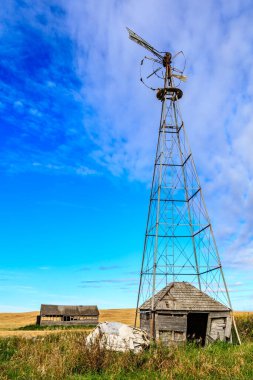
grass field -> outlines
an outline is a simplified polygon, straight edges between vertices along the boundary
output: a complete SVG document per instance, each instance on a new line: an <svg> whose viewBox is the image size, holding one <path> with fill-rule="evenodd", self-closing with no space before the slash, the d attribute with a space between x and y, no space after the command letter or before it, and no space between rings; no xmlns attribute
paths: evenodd
<svg viewBox="0 0 253 380"><path fill-rule="evenodd" d="M36 317L39 313L39 311L31 311L33 312L17 313L0 313L0 329L11 329L20 327L26 325L34 324L36 321ZM108 309L106 310L100 310L100 316L99 318L101 322L108 320L109 321L119 321L119 318L122 323L132 324L134 323L135 309Z"/></svg>
<svg viewBox="0 0 253 380"><path fill-rule="evenodd" d="M0 337L13 336L33 337L46 335L54 333L60 333L67 330L43 330L45 331L35 330L30 331L28 330L23 331L17 329L28 325L32 325L36 323L36 317L39 313L37 310L32 312L20 313L0 313ZM116 321L132 325L134 324L135 309L110 309L106 310L100 310L100 316L99 318L100 322L109 321ZM83 331L83 327L79 330ZM72 331L71 329L68 331Z"/></svg>
<svg viewBox="0 0 253 380"><path fill-rule="evenodd" d="M52 333L57 333L57 330L49 331L20 331L16 329L29 325L32 325L36 323L36 316L40 313L37 311L31 311L33 312L19 313L0 313L0 337L17 335L18 336L37 336L44 335ZM100 310L99 322L110 321L116 321L132 325L134 324L135 313L135 309L109 309L105 310ZM240 321L246 318L246 316L253 316L253 312L235 312L236 318L240 318ZM63 332L60 329L59 332Z"/></svg>
<svg viewBox="0 0 253 380"><path fill-rule="evenodd" d="M86 331L77 329L54 331L22 331L14 329L34 323L37 312L30 313L0 314L0 331L5 337L0 338L0 380L10 379L21 380L46 380L53 379L60 380L117 379L122 380L126 379L197 380L229 380L253 380L253 313L236 313L237 324L243 342L241 346L221 343L214 344L204 348L200 348L193 345L167 348L160 345L152 346L149 350L137 355L130 353L118 353L102 350L97 344L91 349L86 346L85 341ZM134 309L118 309L114 310L101 310L100 320L119 321L133 324L134 318Z"/></svg>

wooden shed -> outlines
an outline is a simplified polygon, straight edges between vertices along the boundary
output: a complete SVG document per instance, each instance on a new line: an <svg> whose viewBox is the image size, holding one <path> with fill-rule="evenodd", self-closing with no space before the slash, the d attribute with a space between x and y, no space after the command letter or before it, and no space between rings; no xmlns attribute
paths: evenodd
<svg viewBox="0 0 253 380"><path fill-rule="evenodd" d="M85 325L97 325L99 317L99 312L97 306L85 306L79 305L81 306L59 305L50 305L42 304L41 306L40 315L38 316L37 323L41 325L78 325L76 324Z"/></svg>
<svg viewBox="0 0 253 380"><path fill-rule="evenodd" d="M152 313L152 298L148 299L140 308L140 327L147 332L157 340L161 340L164 344L169 345L172 343L182 343L188 341L196 341L203 346L208 343L218 340L225 341L231 341L231 334L232 318L230 309L212 298L189 283L185 282L172 282L156 294L154 298L154 309Z"/></svg>

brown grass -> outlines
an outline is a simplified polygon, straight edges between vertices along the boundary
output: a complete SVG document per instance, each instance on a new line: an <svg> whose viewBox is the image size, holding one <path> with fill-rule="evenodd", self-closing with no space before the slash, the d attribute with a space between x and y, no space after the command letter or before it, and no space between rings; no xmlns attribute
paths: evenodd
<svg viewBox="0 0 253 380"><path fill-rule="evenodd" d="M0 337L13 336L31 337L48 335L54 333L62 333L64 330L56 330L34 331L15 331L15 329L28 325L36 324L36 317L39 313L37 310L32 312L18 313L0 313ZM134 325L135 309L109 309L107 310L100 310L100 322L109 321L115 321L125 323L130 325Z"/></svg>
<svg viewBox="0 0 253 380"><path fill-rule="evenodd" d="M236 317L243 344L241 346L219 343L207 346L203 349L191 344L180 347L167 348L160 345L151 345L150 349L136 356L130 352L119 353L102 349L96 343L92 348L87 346L85 342L86 331L71 330L37 331L22 331L4 330L0 331L0 335L19 335L5 339L0 339L0 380L46 380L50 379L61 380L122 380L129 379L190 380L229 380L233 379L240 380L253 380L253 372L252 358L253 352L253 313L236 312ZM134 309L101 310L100 320L117 321L132 323L134 316ZM0 314L1 326L20 326L21 320L25 324L32 322L29 318L36 316L31 313L9 314ZM23 337L36 337L32 339L23 339Z"/></svg>
<svg viewBox="0 0 253 380"><path fill-rule="evenodd" d="M253 376L252 355L253 343L248 342L240 346L236 346L223 343L211 345L203 349L193 345L186 345L179 347L166 348L161 345L152 345L150 349L142 353L135 355L130 352L120 353L102 349L96 342L92 347L87 347L84 334L75 332L49 335L43 338L31 339L25 339L13 338L0 340L0 380L7 380L54 380L114 380L137 379L148 380L152 379L167 380L221 380L252 380Z"/></svg>
<svg viewBox="0 0 253 380"><path fill-rule="evenodd" d="M100 322L108 321L112 322L116 321L117 322L125 323L129 325L134 325L135 313L135 309L110 309L106 310L100 310L100 319L99 317Z"/></svg>
<svg viewBox="0 0 253 380"><path fill-rule="evenodd" d="M38 331L36 330L32 331L26 330L28 331L9 330L0 330L0 338L7 337L12 337L14 336L27 338L43 336L49 335L53 333L54 334L58 334L64 332L69 333L72 331L70 330L46 330ZM81 329L75 329L76 332L82 332L85 330Z"/></svg>
<svg viewBox="0 0 253 380"><path fill-rule="evenodd" d="M234 313L235 317L242 317L249 316L253 316L253 311L242 311L244 312L240 311L235 311Z"/></svg>
<svg viewBox="0 0 253 380"><path fill-rule="evenodd" d="M21 327L27 325L36 323L36 317L39 313L36 311L31 311L33 312L13 313L0 313L0 330L7 329L13 329Z"/></svg>
<svg viewBox="0 0 253 380"><path fill-rule="evenodd" d="M29 331L15 331L13 330L27 325L36 324L36 316L40 313L37 311L31 311L33 312L17 313L0 313L0 337L9 336L21 336L28 337L41 336L50 334L55 333L61 333L65 330ZM100 310L99 322L110 321L115 321L125 323L129 325L133 325L135 316L135 309L131 308L127 309L112 309ZM241 312L239 311L234 313L236 317L241 317L252 316L253 312Z"/></svg>

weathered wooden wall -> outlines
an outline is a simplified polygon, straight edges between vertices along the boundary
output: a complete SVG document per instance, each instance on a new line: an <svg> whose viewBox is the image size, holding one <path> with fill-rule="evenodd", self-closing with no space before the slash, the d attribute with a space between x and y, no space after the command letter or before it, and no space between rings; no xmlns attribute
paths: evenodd
<svg viewBox="0 0 253 380"><path fill-rule="evenodd" d="M150 320L146 314L145 313L141 313L140 316L140 328L144 330L149 334L150 334Z"/></svg>
<svg viewBox="0 0 253 380"><path fill-rule="evenodd" d="M231 336L232 320L232 319L229 313L225 312L224 313L220 312L218 313L209 313L207 329L207 341L213 341L217 340L224 341L229 340Z"/></svg>
<svg viewBox="0 0 253 380"><path fill-rule="evenodd" d="M40 325L47 326L45 325L49 326L58 325L58 326L63 325L95 325L99 322L94 322L94 320L89 320L91 321L86 320L84 321L41 321Z"/></svg>
<svg viewBox="0 0 253 380"><path fill-rule="evenodd" d="M156 316L156 338L162 341L165 345L169 345L175 342L179 344L186 341L187 321L187 314L183 314L169 315L157 313Z"/></svg>
<svg viewBox="0 0 253 380"><path fill-rule="evenodd" d="M168 345L174 342L178 343L183 342L187 340L187 313L183 314L172 314L157 312L155 315L155 319L156 339L160 339L164 343ZM213 341L217 340L226 341L230 339L231 333L232 319L229 312L223 311L225 312L212 312L208 313L208 319L206 333L206 344ZM140 327L144 330L150 334L151 319L149 319L149 315L145 313L140 313Z"/></svg>
<svg viewBox="0 0 253 380"><path fill-rule="evenodd" d="M43 319L43 316L40 321L40 325L47 326L45 325L49 326L58 325L58 326L63 325L97 325L98 323L98 318L87 319L79 320L63 321L65 320L53 320Z"/></svg>
<svg viewBox="0 0 253 380"><path fill-rule="evenodd" d="M156 314L156 330L170 331L174 330L172 331L186 332L187 328L187 316L186 314L178 315L170 315Z"/></svg>

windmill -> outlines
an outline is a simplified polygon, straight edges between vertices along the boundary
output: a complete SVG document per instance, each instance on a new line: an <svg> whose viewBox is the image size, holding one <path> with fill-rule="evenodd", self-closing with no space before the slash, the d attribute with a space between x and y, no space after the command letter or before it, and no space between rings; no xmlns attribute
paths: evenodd
<svg viewBox="0 0 253 380"><path fill-rule="evenodd" d="M196 297L188 302L187 314L179 314L190 321L195 320L194 324L198 326L197 314L204 315L203 308L207 311L206 322L201 322L206 332L197 332L206 343L208 335L211 341L216 336L222 336L222 340L228 339L232 341L231 326L233 322L239 343L240 340L232 313L232 307L211 223L204 200L201 187L188 141L179 106L179 100L183 95L183 91L179 88L180 82L188 80L184 74L185 60L182 50L174 55L169 52L160 52L127 27L129 38L153 54L146 56L141 62L141 82L147 87L156 92L156 97L162 103L157 145L149 204L137 302L135 324L136 325L138 312L141 311L141 327L145 328L153 338L164 337L168 340L177 333L171 327L159 335L159 323L156 314L176 316L179 307L183 310L182 301L188 297ZM195 308L191 306L195 299L198 304L200 298L206 301L205 306L199 305L193 316L189 317L189 312ZM189 331L186 320L180 339L184 340ZM219 317L213 313L216 309L220 311Z"/></svg>

